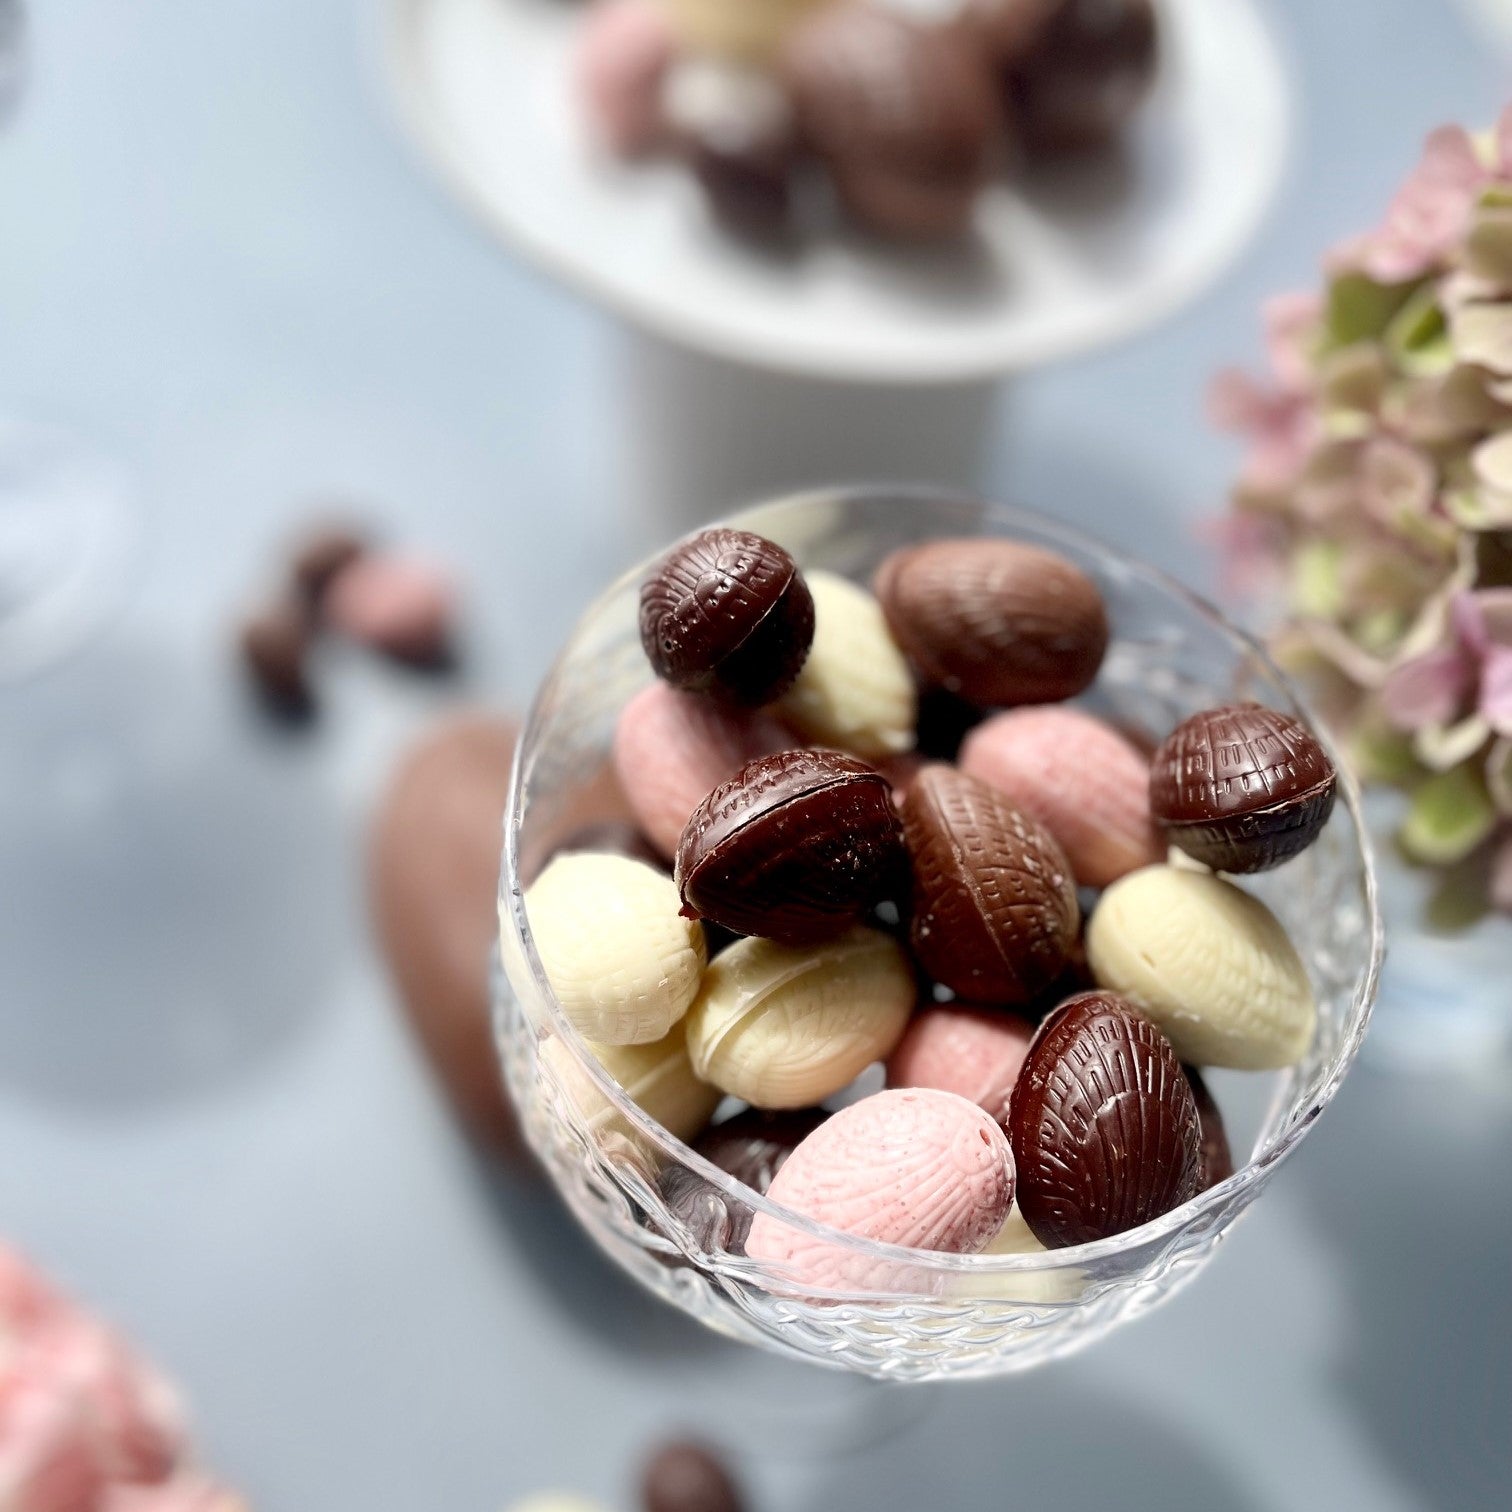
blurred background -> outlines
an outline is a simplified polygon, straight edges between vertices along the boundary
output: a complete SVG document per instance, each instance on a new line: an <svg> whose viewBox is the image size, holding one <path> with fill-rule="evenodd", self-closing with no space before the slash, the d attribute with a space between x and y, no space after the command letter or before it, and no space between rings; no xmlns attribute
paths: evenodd
<svg viewBox="0 0 1512 1512"><path fill-rule="evenodd" d="M1206 1512L1368 1507L1373 1512L1505 1506L1512 1492L1512 1073L1504 1060L1453 1069L1362 1064L1309 1144L1212 1268L1172 1305L1093 1350L1018 1381L931 1392L927 1406L855 1397L799 1368L734 1347L639 1294L583 1245L553 1200L519 1166L477 1153L459 1131L412 1040L375 947L365 901L369 818L398 757L443 712L461 703L517 712L596 588L682 526L691 489L711 513L741 502L771 455L821 465L781 428L814 403L814 379L699 374L667 347L630 341L615 314L507 253L443 188L394 98L393 28L379 0L0 0L0 603L52 575L59 600L29 629L33 660L0 627L0 1234L129 1333L184 1389L205 1459L261 1512L481 1512L556 1485L628 1505L634 1466L656 1438L687 1429L729 1446L756 1508L844 1511L1054 1503ZM1219 586L1201 523L1218 513L1236 465L1232 443L1210 431L1202 395L1216 370L1257 359L1259 301L1312 282L1322 249L1371 222L1440 120L1490 121L1512 91L1512 23L1498 0L1271 0L1259 7L1281 62L1287 120L1279 186L1252 238L1171 318L1118 344L975 386L917 477L970 473L993 495L1061 516L1207 590ZM296 731L259 713L237 667L236 628L313 518L350 521L445 565L459 586L460 665L430 674L324 647L317 662L321 717ZM861 400L818 384L834 425L826 474L765 482L858 480L904 466L885 444L890 417L941 403L939 391ZM814 1398L812 1432L765 1406Z"/></svg>

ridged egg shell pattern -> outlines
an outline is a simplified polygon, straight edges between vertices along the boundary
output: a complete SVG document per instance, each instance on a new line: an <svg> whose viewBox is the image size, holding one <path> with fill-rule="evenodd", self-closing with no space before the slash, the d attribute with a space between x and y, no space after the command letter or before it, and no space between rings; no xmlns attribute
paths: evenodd
<svg viewBox="0 0 1512 1512"><path fill-rule="evenodd" d="M1104 894L1088 925L1086 948L1097 983L1125 997L1161 1026L1183 1062L1247 1070L1275 1069L1295 1064L1310 1048L1316 1029L1315 999L1307 971L1284 927L1264 903L1227 881L1210 874L1162 865L1143 869L1118 882Z"/></svg>
<svg viewBox="0 0 1512 1512"><path fill-rule="evenodd" d="M700 923L681 917L678 890L670 878L645 863L614 855L586 853L555 858L525 893L525 905L536 950L556 998L569 1021L586 1038L606 1044L647 1044L662 1039L687 1011L698 991L706 962L706 944Z"/></svg>
<svg viewBox="0 0 1512 1512"><path fill-rule="evenodd" d="M776 1177L768 1194L772 1201L826 1225L866 1239L930 1251L976 1254L1000 1231L1012 1207L1015 1163L1006 1136L989 1115L972 1103L948 1093L919 1089L881 1092L839 1111L799 1146ZM939 1279L893 1261L868 1258L824 1238L805 1234L767 1213L757 1212L746 1244L750 1258L784 1268L801 1285L826 1290L862 1292L899 1288L939 1290Z"/></svg>
<svg viewBox="0 0 1512 1512"><path fill-rule="evenodd" d="M711 963L687 1021L688 1049L696 1074L730 1094L763 1109L800 1109L822 1101L850 1084L868 1066L892 1053L916 1003L916 983L905 953L893 939L878 931L858 926L837 939L815 948L794 948L756 937L735 942Z"/></svg>
<svg viewBox="0 0 1512 1512"><path fill-rule="evenodd" d="M918 708L915 682L905 659L892 638L877 600L866 590L833 573L812 570L806 577L815 606L816 626L810 654L791 689L776 707L781 716L809 742L836 747L872 761L913 749Z"/></svg>

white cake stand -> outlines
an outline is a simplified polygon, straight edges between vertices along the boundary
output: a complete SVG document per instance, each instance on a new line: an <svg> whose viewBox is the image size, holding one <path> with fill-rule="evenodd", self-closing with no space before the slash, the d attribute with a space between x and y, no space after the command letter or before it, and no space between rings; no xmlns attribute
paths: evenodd
<svg viewBox="0 0 1512 1512"><path fill-rule="evenodd" d="M386 59L402 118L427 160L462 201L515 252L618 314L641 339L630 344L627 420L635 470L645 489L674 509L679 495L701 516L749 495L837 477L884 476L973 485L997 382L1005 375L1125 338L1193 299L1244 245L1271 197L1284 157L1290 104L1281 64L1252 0L1163 0L1163 73L1120 162L993 186L981 199L974 235L965 246L915 252L854 238L823 238L786 257L752 251L711 223L689 173L678 164L619 165L595 150L572 90L571 54L582 7L567 0L387 0Z"/></svg>

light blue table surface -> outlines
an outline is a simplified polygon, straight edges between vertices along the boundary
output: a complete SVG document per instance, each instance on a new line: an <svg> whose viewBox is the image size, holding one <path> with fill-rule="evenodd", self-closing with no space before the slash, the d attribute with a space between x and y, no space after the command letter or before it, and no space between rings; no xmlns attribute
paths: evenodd
<svg viewBox="0 0 1512 1512"><path fill-rule="evenodd" d="M209 1461L266 1512L494 1512L530 1488L563 1484L628 1505L627 1472L651 1435L730 1412L747 1390L803 1402L812 1378L717 1342L640 1295L576 1243L549 1200L490 1178L465 1152L411 1050L367 941L361 874L363 817L395 751L441 696L347 660L330 666L331 716L314 744L278 741L249 719L226 669L226 619L312 496L365 500L393 532L468 565L475 686L502 702L522 699L589 591L645 543L617 508L611 325L499 254L418 171L386 115L372 0L46 0L35 8L35 74L18 120L0 139L0 405L68 421L125 457L138 480L147 533L129 604L103 640L46 679L0 690L0 1229L128 1329L185 1384ZM1415 1511L1504 1507L1512 1484L1512 1086L1503 1072L1456 1080L1388 1078L1365 1067L1277 1187L1188 1294L1084 1356L1014 1383L947 1390L912 1427L865 1454L815 1458L788 1425L744 1465L763 1510L1000 1508ZM1272 7L1299 94L1295 150L1278 204L1250 250L1210 294L1169 325L1121 349L1026 379L1004 400L993 491L1067 517L1202 582L1191 522L1216 508L1235 458L1202 424L1199 395L1215 367L1257 355L1257 300L1309 279L1322 246L1373 217L1432 123L1493 114L1509 68L1453 8L1433 0L1287 0Z"/></svg>

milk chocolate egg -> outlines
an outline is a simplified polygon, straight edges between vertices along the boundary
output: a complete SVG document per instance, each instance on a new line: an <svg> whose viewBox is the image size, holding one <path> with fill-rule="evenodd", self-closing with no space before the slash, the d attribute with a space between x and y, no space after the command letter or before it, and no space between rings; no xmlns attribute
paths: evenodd
<svg viewBox="0 0 1512 1512"><path fill-rule="evenodd" d="M900 833L887 779L862 761L829 750L796 750L756 759L711 793L689 821L678 850L676 876L686 916L711 920L741 934L763 936L790 944L809 943L837 935L877 903L895 894L900 884L903 858Z"/></svg>
<svg viewBox="0 0 1512 1512"><path fill-rule="evenodd" d="M985 707L1056 702L1081 694L1096 677L1109 641L1109 626L1101 594L1086 574L1062 557L1036 547L1001 539L939 540L897 551L882 563L874 585L893 635L921 678Z"/></svg>
<svg viewBox="0 0 1512 1512"><path fill-rule="evenodd" d="M467 1127L483 1144L511 1155L521 1152L518 1130L503 1087L489 1013L488 962L496 931L500 838L515 743L514 725L488 713L469 713L448 721L418 743L401 764L374 816L367 857L369 905L380 945L414 1033Z"/></svg>
<svg viewBox="0 0 1512 1512"><path fill-rule="evenodd" d="M950 29L927 27L875 7L844 4L812 18L795 33L784 53L784 71L793 95L803 138L830 172L837 197L852 219L883 234L914 239L958 236L969 227L975 200L990 174L1003 121L993 83L981 53Z"/></svg>
<svg viewBox="0 0 1512 1512"><path fill-rule="evenodd" d="M986 782L1044 825L1064 850L1079 885L1101 888L1134 870L1163 859L1165 853L1156 836L1150 812L1149 762L1114 729L1081 710L1051 706L1014 710L994 716L969 734L961 754L961 770Z"/></svg>
<svg viewBox="0 0 1512 1512"><path fill-rule="evenodd" d="M1276 1069L1296 1063L1310 1047L1316 1027L1316 1007L1309 975L1283 925L1265 904L1231 883L1207 872L1153 865L1118 881L1103 894L1089 921L1086 940L1090 964L1098 984L1127 998L1164 1030L1184 1062L1246 1070Z"/></svg>
<svg viewBox="0 0 1512 1512"><path fill-rule="evenodd" d="M1296 718L1252 703L1202 711L1177 727L1156 752L1150 774L1150 799L1153 812L1167 838L1187 854L1218 871L1253 874L1280 865L1313 844L1332 814L1336 792L1336 771L1318 739Z"/></svg>
<svg viewBox="0 0 1512 1512"><path fill-rule="evenodd" d="M1151 1022L1114 994L1097 992L1073 998L1050 1015L1035 1037L1012 1097L1008 1128L1019 1174L1018 1201L1025 1220L1042 1243L1051 1248L1094 1242L1133 1229L1166 1213L1198 1194L1200 1177L1201 1133L1196 1102L1171 1044Z"/></svg>
<svg viewBox="0 0 1512 1512"><path fill-rule="evenodd" d="M668 1443L659 1448L647 1463L642 1476L642 1499L644 1512L744 1512L745 1502L731 1472L719 1455L702 1443L683 1440Z"/></svg>
<svg viewBox="0 0 1512 1512"><path fill-rule="evenodd" d="M710 693L736 704L756 707L773 701L791 685L807 656L814 632L814 603L793 559L780 546L750 532L716 527L702 532L674 548L643 586L640 603L640 638L655 671L666 681L685 690Z"/></svg>
<svg viewBox="0 0 1512 1512"><path fill-rule="evenodd" d="M932 766L915 778L902 803L902 817L912 871L910 936L916 956L930 976L970 1002L1027 1005L1065 970L1078 934L1080 915L1074 880L1067 859L1047 831L987 785L945 766Z"/></svg>
<svg viewBox="0 0 1512 1512"><path fill-rule="evenodd" d="M798 1147L775 1178L768 1194L773 1202L836 1229L867 1239L925 1250L964 1254L978 1253L1001 1230L1014 1198L1014 1156L1002 1131L986 1112L960 1097L924 1088L879 1092L836 1113ZM887 1260L866 1257L822 1237L797 1230L770 1213L756 1214L745 1247L750 1258L780 1267L802 1286L850 1291L938 1286L940 1279Z"/></svg>

